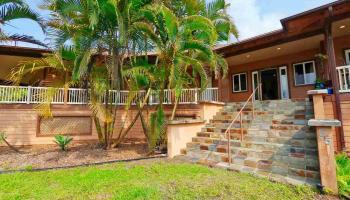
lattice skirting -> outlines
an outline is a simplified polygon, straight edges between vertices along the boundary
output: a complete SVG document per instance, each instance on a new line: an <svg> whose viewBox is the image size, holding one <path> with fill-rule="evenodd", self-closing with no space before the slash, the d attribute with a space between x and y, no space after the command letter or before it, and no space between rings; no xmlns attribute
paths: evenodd
<svg viewBox="0 0 350 200"><path fill-rule="evenodd" d="M92 135L92 120L90 116L55 116L52 118L47 119L45 118L39 118L38 123L37 135L38 137L42 137L51 136L59 134L64 135Z"/></svg>

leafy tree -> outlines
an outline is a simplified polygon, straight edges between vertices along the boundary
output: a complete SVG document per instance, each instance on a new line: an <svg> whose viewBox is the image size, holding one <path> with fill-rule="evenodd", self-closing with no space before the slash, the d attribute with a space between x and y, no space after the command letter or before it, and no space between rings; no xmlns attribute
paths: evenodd
<svg viewBox="0 0 350 200"><path fill-rule="evenodd" d="M0 0L0 42L13 41L19 41L24 42L31 43L43 46L47 46L46 45L30 36L15 34L9 35L4 32L1 28L1 26L10 24L11 20L22 19L28 19L32 20L36 22L41 26L43 31L44 31L44 24L43 20L38 13L37 13L30 9L28 5L22 0Z"/></svg>

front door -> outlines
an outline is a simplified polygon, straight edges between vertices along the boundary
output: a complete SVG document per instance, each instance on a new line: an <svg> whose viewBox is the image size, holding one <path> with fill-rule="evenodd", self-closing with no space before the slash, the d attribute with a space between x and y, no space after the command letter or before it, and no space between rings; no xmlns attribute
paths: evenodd
<svg viewBox="0 0 350 200"><path fill-rule="evenodd" d="M274 100L279 99L278 85L278 76L277 69L268 69L260 72L261 90L261 96L262 100Z"/></svg>

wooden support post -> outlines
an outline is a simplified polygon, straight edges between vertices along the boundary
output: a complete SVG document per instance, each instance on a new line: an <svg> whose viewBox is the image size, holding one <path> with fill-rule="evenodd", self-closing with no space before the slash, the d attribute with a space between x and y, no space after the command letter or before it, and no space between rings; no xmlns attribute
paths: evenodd
<svg viewBox="0 0 350 200"><path fill-rule="evenodd" d="M332 28L333 7L331 5L328 9L328 16L326 19L324 33L326 45L326 50L328 59L326 60L328 61L327 66L327 71L329 74L332 81L332 84L335 97L336 111L337 119L339 119L342 123L342 113L340 99L339 87L340 89L339 83L337 79L336 62L336 58L335 54L333 37ZM340 130L341 140L341 146L343 150L345 150L345 146L344 131L342 126L338 129Z"/></svg>
<svg viewBox="0 0 350 200"><path fill-rule="evenodd" d="M313 95L314 113L316 119L309 120L308 125L316 127L317 137L318 150L320 170L321 180L321 184L325 187L331 190L336 194L338 193L337 181L336 176L336 166L332 136L332 126L339 126L340 121L332 119L330 120L325 119L325 114L323 100L323 96L327 94L327 90L313 90L308 92L308 94Z"/></svg>

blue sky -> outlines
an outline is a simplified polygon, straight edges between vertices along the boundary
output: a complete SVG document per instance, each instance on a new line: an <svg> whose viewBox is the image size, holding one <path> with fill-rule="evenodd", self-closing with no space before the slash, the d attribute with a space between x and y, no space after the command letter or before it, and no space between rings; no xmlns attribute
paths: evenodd
<svg viewBox="0 0 350 200"><path fill-rule="evenodd" d="M228 11L233 18L240 32L240 39L244 39L281 28L280 19L326 4L335 1L333 0L227 0L231 5ZM19 33L33 36L40 40L45 41L45 37L38 25L28 20L16 20L11 23L11 26L5 26L4 30L9 33ZM45 17L49 14L37 8L43 0L26 0L29 5Z"/></svg>

